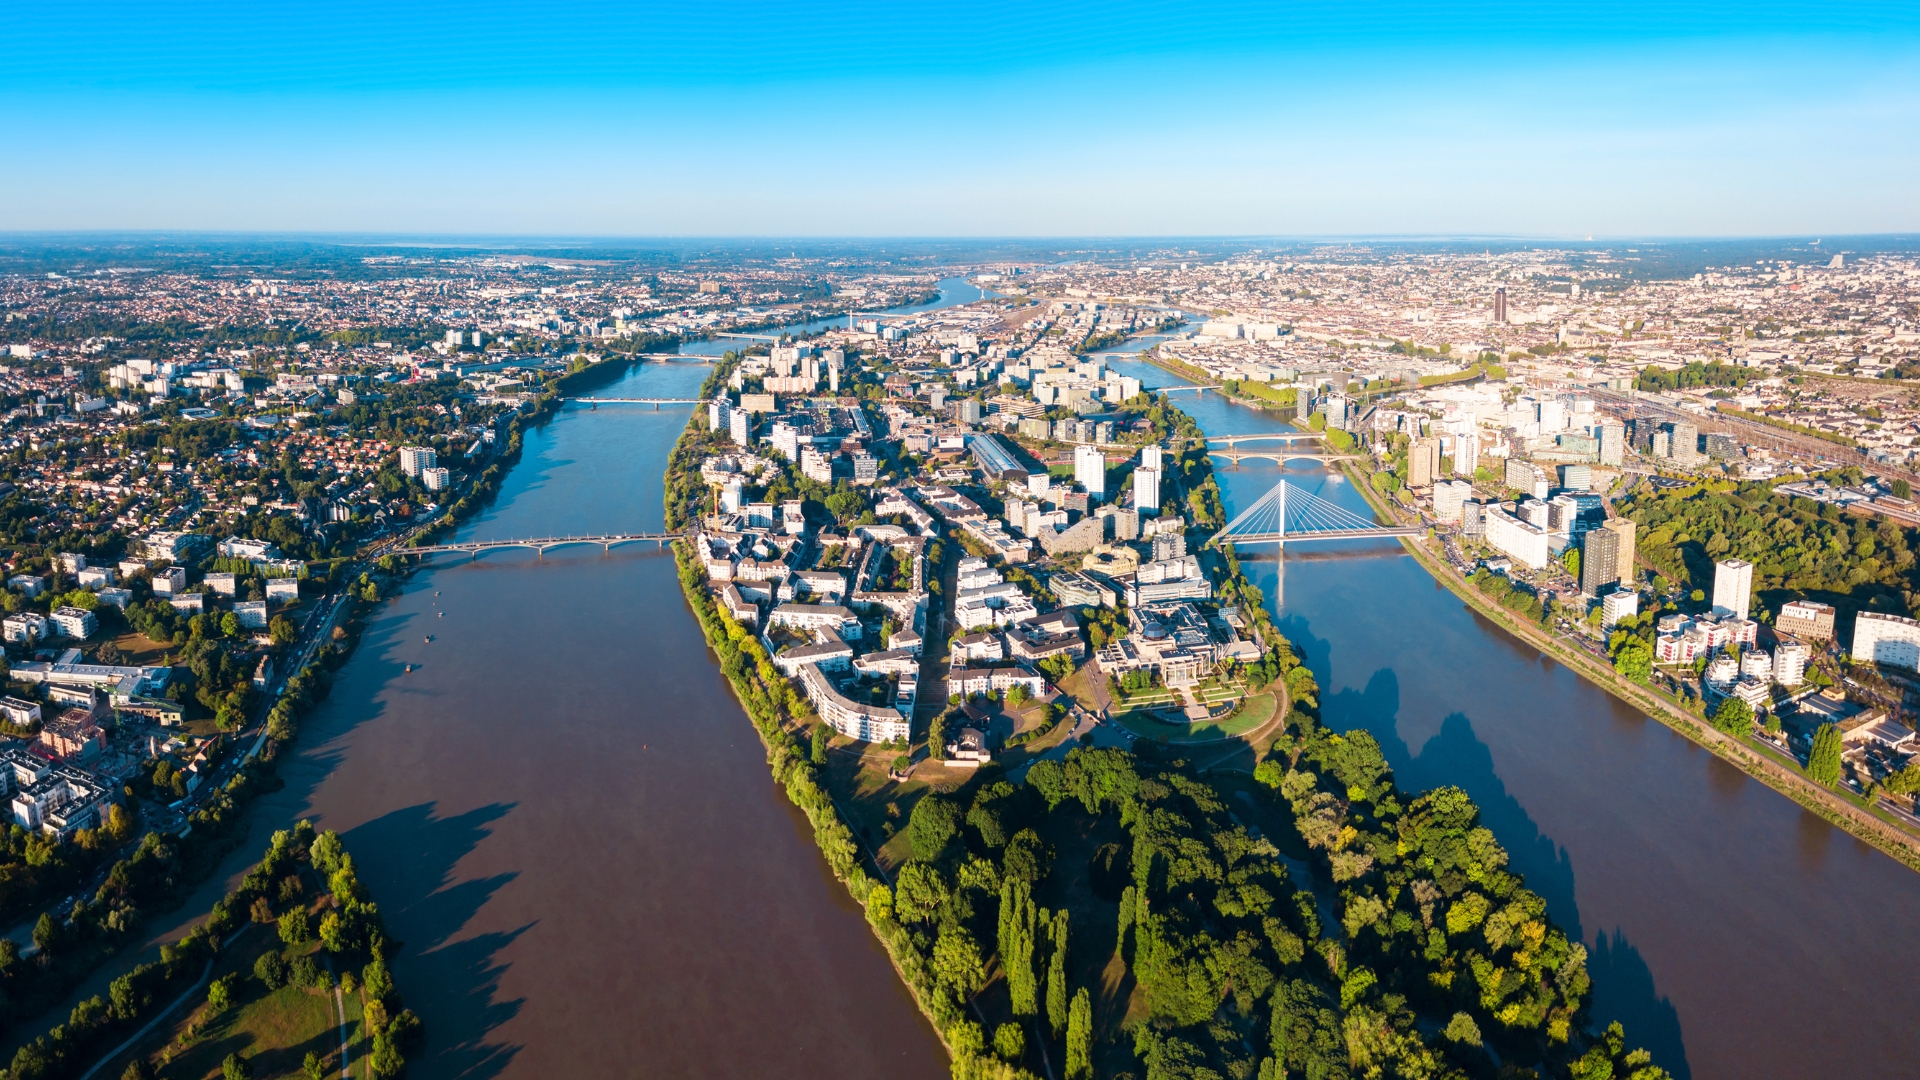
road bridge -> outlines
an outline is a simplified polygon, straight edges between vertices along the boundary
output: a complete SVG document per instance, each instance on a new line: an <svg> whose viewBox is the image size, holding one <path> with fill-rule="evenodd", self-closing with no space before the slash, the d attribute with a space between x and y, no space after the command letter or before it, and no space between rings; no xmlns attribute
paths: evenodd
<svg viewBox="0 0 1920 1080"><path fill-rule="evenodd" d="M1244 460L1270 460L1280 463L1302 460L1326 463L1360 460L1361 455L1343 454L1332 454L1303 450L1298 451L1285 449L1240 451L1231 449L1214 449L1210 447L1207 452L1210 457L1220 458L1236 464Z"/></svg>
<svg viewBox="0 0 1920 1080"><path fill-rule="evenodd" d="M1384 525L1350 511L1282 479L1266 494L1245 509L1208 541L1209 547L1224 542L1240 545L1271 543L1283 547L1287 542L1417 537L1426 534L1423 527Z"/></svg>
<svg viewBox="0 0 1920 1080"><path fill-rule="evenodd" d="M489 540L479 540L437 545L422 545L390 549L386 554L426 556L443 553L467 553L476 558L484 551L513 548L534 550L543 555L546 550L575 545L599 545L609 552L613 546L639 542L657 542L663 550L666 543L681 538L681 533L632 533Z"/></svg>
<svg viewBox="0 0 1920 1080"><path fill-rule="evenodd" d="M696 405L701 403L701 399L685 398L606 398L585 396L563 398L567 401L586 403L595 406L599 404L643 404L654 405L656 412L661 405Z"/></svg>

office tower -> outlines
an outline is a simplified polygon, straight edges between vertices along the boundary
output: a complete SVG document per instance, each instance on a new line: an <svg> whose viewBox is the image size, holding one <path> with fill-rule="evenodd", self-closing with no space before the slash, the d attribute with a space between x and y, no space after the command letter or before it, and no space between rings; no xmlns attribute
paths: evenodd
<svg viewBox="0 0 1920 1080"><path fill-rule="evenodd" d="M1730 615L1745 618L1749 613L1753 564L1737 559L1720 561L1716 564L1712 602L1713 611L1717 614Z"/></svg>
<svg viewBox="0 0 1920 1080"><path fill-rule="evenodd" d="M1605 528L1615 533L1618 538L1618 557L1617 580L1624 582L1631 586L1638 580L1635 564L1636 554L1636 537L1637 523L1628 518L1614 518L1606 523Z"/></svg>
<svg viewBox="0 0 1920 1080"><path fill-rule="evenodd" d="M1503 324L1507 322L1507 297L1505 287L1495 289L1494 296L1494 309L1493 322Z"/></svg>
<svg viewBox="0 0 1920 1080"><path fill-rule="evenodd" d="M1103 454L1096 447L1081 445L1075 447L1075 479L1093 499L1104 499L1106 466Z"/></svg>
<svg viewBox="0 0 1920 1080"><path fill-rule="evenodd" d="M437 461L437 452L430 447L402 447L399 452L401 468L404 474L411 477L419 477L425 469L436 467Z"/></svg>
<svg viewBox="0 0 1920 1080"><path fill-rule="evenodd" d="M1582 593L1591 596L1599 596L1618 582L1618 534L1607 528L1599 528L1586 533L1582 549L1580 583Z"/></svg>
<svg viewBox="0 0 1920 1080"><path fill-rule="evenodd" d="M1133 487L1134 505L1137 511L1157 513L1160 508L1160 495L1162 480L1161 470L1143 467L1136 469L1133 475Z"/></svg>

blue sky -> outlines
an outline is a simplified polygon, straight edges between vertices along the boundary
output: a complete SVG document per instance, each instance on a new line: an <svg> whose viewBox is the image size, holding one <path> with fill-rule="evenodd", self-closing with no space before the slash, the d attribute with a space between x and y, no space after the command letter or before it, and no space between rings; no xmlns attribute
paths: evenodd
<svg viewBox="0 0 1920 1080"><path fill-rule="evenodd" d="M1790 4L1472 4L812 4L400 3L278 6L250 4L10 4L1 9L0 229L189 229L575 235L1771 235L1920 231L1920 5Z"/></svg>

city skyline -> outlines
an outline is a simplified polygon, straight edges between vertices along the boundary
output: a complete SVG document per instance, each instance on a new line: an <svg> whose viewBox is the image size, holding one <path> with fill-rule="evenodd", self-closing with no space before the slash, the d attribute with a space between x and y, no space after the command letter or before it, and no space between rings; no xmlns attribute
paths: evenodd
<svg viewBox="0 0 1920 1080"><path fill-rule="evenodd" d="M1530 10L1500 3L1433 13L1395 6L1216 8L1205 21L1160 6L1100 6L1037 12L989 3L956 15L843 5L828 12L745 4L695 11L579 5L534 14L491 7L334 10L321 16L192 5L13 12L4 18L18 57L0 76L0 93L17 119L3 230L176 230L586 236L1470 236L1594 238L1876 234L1920 229L1910 182L1920 151L1888 135L1920 119L1918 21L1910 10L1871 5L1697 5L1681 13L1641 6L1604 13Z"/></svg>

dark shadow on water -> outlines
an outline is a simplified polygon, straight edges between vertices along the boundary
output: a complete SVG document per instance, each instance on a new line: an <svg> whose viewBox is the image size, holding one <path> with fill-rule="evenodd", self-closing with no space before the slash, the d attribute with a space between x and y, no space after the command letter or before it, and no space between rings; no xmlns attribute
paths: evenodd
<svg viewBox="0 0 1920 1080"><path fill-rule="evenodd" d="M1346 688L1322 698L1322 714L1328 726L1341 730L1365 729L1376 739L1402 790L1420 793L1449 783L1467 792L1480 808L1482 824L1492 831L1509 853L1510 868L1524 877L1527 887L1544 898L1552 916L1573 941L1583 941L1574 870L1568 851L1544 833L1499 777L1489 748L1477 735L1470 719L1459 711L1446 716L1439 730L1414 754L1397 730L1402 690L1392 668L1375 670L1362 690ZM1611 939L1600 934L1588 965L1595 983L1591 1013L1600 1022L1621 1020L1631 1045L1644 1046L1678 1080L1691 1080L1678 1012L1657 990L1650 970L1637 950L1616 930ZM1321 675L1330 670L1331 644L1314 636L1306 619L1292 614L1278 622L1300 658Z"/></svg>
<svg viewBox="0 0 1920 1080"><path fill-rule="evenodd" d="M491 933L453 940L498 890L518 876L514 873L450 883L457 864L491 833L490 825L513 811L513 804L493 804L449 817L435 817L432 802L392 811L351 830L341 837L369 879L378 881L381 906L390 932L403 940L395 963L398 982L413 989L412 1005L425 1021L428 1042L409 1065L412 1076L483 1080L501 1073L521 1048L487 1038L521 1011L525 999L499 1000L499 986L507 966L494 959L533 924L505 933Z"/></svg>
<svg viewBox="0 0 1920 1080"><path fill-rule="evenodd" d="M1636 949L1627 940L1617 927L1611 937L1603 931L1598 934L1588 964L1595 984L1593 1014L1621 1022L1630 1045L1643 1047L1651 1053L1654 1061L1680 1080L1690 1080L1691 1074L1679 1017L1670 1000L1657 992L1651 972Z"/></svg>

